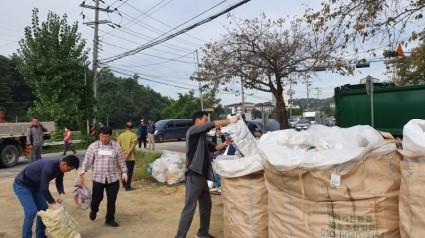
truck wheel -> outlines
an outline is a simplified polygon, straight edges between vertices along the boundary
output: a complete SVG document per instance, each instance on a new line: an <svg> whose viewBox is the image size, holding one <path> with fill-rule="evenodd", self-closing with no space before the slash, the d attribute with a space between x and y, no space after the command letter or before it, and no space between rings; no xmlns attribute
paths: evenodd
<svg viewBox="0 0 425 238"><path fill-rule="evenodd" d="M16 165L18 162L19 158L19 154L18 150L15 146L11 145L7 145L0 149L1 154L0 157L0 165L3 167L8 168L16 166Z"/></svg>

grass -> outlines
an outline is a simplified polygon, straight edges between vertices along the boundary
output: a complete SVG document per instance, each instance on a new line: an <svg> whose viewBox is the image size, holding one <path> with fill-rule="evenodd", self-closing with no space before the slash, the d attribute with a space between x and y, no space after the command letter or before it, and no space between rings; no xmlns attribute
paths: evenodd
<svg viewBox="0 0 425 238"><path fill-rule="evenodd" d="M136 160L135 167L133 173L133 175L134 179L139 180L145 179L152 178L151 174L148 173L147 168L151 166L149 164L153 162L157 159L161 157L162 153L161 151L149 152L140 151L136 151Z"/></svg>

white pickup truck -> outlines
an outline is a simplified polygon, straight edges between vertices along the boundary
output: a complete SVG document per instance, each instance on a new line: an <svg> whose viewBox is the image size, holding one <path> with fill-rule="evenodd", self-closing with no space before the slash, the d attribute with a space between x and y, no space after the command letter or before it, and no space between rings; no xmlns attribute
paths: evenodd
<svg viewBox="0 0 425 238"><path fill-rule="evenodd" d="M28 151L26 143L26 134L27 128L31 126L30 122L25 123L0 123L0 167L5 167L7 168L15 166L18 162L19 156L24 155L28 158L28 154L24 151ZM44 138L49 139L53 132L55 128L54 122L42 122L43 126L47 129L47 132L44 132Z"/></svg>

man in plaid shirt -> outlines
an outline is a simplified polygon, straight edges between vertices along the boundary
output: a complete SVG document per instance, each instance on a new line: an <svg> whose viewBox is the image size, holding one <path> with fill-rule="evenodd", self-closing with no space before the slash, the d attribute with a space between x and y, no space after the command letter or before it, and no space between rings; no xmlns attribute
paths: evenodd
<svg viewBox="0 0 425 238"><path fill-rule="evenodd" d="M90 207L91 211L88 217L92 220L96 220L96 215L99 210L99 206L103 198L103 191L106 190L107 200L107 210L105 224L106 226L117 227L120 225L115 220L115 205L119 188L119 173L116 168L118 164L122 173L121 177L124 184L127 180L127 169L123 155L122 149L119 144L112 140L111 141L112 129L109 127L102 127L100 130L100 136L99 140L91 144L86 151L85 158L82 165L82 169L79 173L82 177L91 167L93 171L92 176L93 185L92 200Z"/></svg>

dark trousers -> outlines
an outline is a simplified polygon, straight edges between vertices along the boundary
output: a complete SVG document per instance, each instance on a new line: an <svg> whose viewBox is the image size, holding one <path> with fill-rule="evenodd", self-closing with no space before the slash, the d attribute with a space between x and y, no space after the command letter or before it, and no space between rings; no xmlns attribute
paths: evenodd
<svg viewBox="0 0 425 238"><path fill-rule="evenodd" d="M97 213L99 210L99 206L102 200L103 200L104 190L106 190L107 201L107 205L106 222L110 222L115 220L115 213L116 207L115 205L118 193L119 187L119 181L117 181L110 183L106 182L105 184L93 181L93 186L92 201L90 207L93 212Z"/></svg>
<svg viewBox="0 0 425 238"><path fill-rule="evenodd" d="M32 146L31 155L30 162L35 162L33 161L37 160L41 159L42 150L42 146Z"/></svg>
<svg viewBox="0 0 425 238"><path fill-rule="evenodd" d="M177 233L176 238L185 238L190 227L196 208L198 201L199 203L200 227L196 235L202 237L208 235L209 230L211 213L211 209L212 205L211 198L206 178L199 176L186 176L186 188L185 205L181 214Z"/></svg>
<svg viewBox="0 0 425 238"><path fill-rule="evenodd" d="M73 149L72 145L73 144L65 141L64 142L64 150L63 154L66 155L67 151L70 150L75 154L77 152Z"/></svg>
<svg viewBox="0 0 425 238"><path fill-rule="evenodd" d="M139 137L138 143L138 147L141 148L141 144L143 141L144 149L146 149L147 140L146 136L141 136L143 137Z"/></svg>
<svg viewBox="0 0 425 238"><path fill-rule="evenodd" d="M128 189L131 187L131 184L133 173L135 162L135 160L129 160L125 161L126 163L126 165L128 170L127 174L128 176L128 180L124 186L127 190Z"/></svg>

